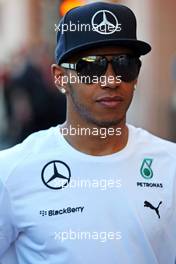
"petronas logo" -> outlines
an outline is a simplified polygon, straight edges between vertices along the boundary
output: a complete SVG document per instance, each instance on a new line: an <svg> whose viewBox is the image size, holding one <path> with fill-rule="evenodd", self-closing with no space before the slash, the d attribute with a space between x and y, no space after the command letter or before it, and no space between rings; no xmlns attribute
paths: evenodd
<svg viewBox="0 0 176 264"><path fill-rule="evenodd" d="M140 172L143 178L144 177L146 179L151 179L153 176L153 172L151 167L153 160L154 159L146 158L143 160L142 166L141 164Z"/></svg>

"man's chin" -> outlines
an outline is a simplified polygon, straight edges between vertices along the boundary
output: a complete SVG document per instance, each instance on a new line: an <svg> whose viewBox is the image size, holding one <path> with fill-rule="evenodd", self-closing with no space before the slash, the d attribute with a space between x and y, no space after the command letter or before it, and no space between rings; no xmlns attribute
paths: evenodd
<svg viewBox="0 0 176 264"><path fill-rule="evenodd" d="M115 127L121 124L123 120L124 119L120 119L106 120L99 120L95 119L90 123L92 123L96 126L98 127L102 127L106 128Z"/></svg>

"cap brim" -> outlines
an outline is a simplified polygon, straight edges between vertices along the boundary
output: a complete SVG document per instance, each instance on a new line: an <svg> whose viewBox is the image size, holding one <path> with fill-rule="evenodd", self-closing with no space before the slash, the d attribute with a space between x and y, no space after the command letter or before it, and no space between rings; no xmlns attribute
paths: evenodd
<svg viewBox="0 0 176 264"><path fill-rule="evenodd" d="M122 47L126 47L131 49L139 56L144 55L150 52L151 50L151 46L147 43L143 41L131 39L118 39L120 40L114 39L115 40L111 39L112 40L104 40L103 43L101 39L101 41L88 42L88 43L83 45L77 46L69 50L61 56L58 62L59 64L63 62L68 59L71 55L84 50L95 47L112 46L112 45Z"/></svg>

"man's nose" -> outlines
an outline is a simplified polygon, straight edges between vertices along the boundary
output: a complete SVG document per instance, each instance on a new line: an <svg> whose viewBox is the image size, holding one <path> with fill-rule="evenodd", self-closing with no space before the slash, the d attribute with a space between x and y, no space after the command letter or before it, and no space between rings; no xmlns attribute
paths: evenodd
<svg viewBox="0 0 176 264"><path fill-rule="evenodd" d="M116 75L116 73L115 73L111 62L108 62L108 65L106 71L104 75L103 82L99 82L101 83L101 87L115 89L113 88L117 88L120 84L121 83L120 76Z"/></svg>

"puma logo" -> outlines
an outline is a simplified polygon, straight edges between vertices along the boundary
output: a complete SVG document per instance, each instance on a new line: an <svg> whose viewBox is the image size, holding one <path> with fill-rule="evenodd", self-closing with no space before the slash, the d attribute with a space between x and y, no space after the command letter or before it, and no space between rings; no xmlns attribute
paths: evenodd
<svg viewBox="0 0 176 264"><path fill-rule="evenodd" d="M160 201L157 207L154 207L150 202L146 201L144 203L144 207L148 207L153 210L155 210L155 211L158 216L158 218L160 218L159 209L159 208L162 203L162 201Z"/></svg>

